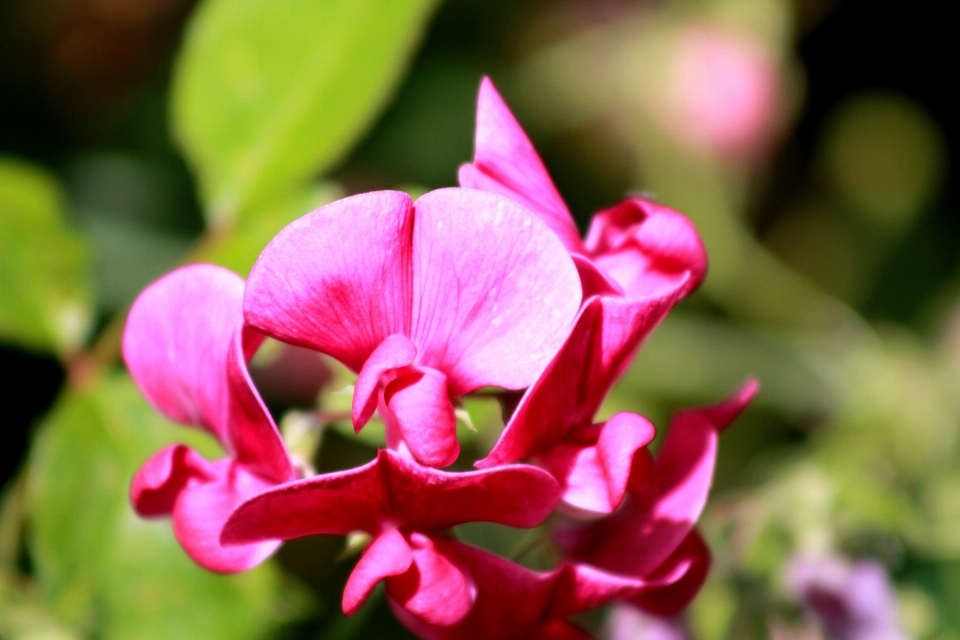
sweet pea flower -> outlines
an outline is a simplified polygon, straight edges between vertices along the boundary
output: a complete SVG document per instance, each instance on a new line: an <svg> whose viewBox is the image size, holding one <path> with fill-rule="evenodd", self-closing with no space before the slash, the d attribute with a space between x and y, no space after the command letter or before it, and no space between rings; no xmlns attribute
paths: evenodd
<svg viewBox="0 0 960 640"><path fill-rule="evenodd" d="M130 491L133 507L144 517L172 515L174 533L186 552L201 566L217 572L243 571L260 563L275 551L280 542L270 539L247 545L226 547L219 545L220 529L235 506L264 489L294 479L297 475L276 427L252 383L246 365L263 337L243 325L242 302L245 282L233 272L212 265L191 265L174 271L148 286L133 303L123 335L123 353L129 372L150 404L173 421L205 429L222 445L228 457L210 463L186 445L172 444L151 457L135 475Z"/></svg>
<svg viewBox="0 0 960 640"><path fill-rule="evenodd" d="M631 298L656 297L679 287L683 296L691 293L704 278L707 266L705 249L692 223L682 214L643 198L631 198L595 215L585 240L581 239L574 220L531 142L489 79L483 78L478 97L474 160L459 169L459 185L500 194L517 201L536 213L562 241L577 265L583 282L585 295L618 293Z"/></svg>
<svg viewBox="0 0 960 640"><path fill-rule="evenodd" d="M591 636L567 620L570 616L625 598L634 597L658 587L661 582L676 580L676 575L665 575L658 581L644 581L625 579L588 566L566 563L550 572L536 572L484 551L459 542L451 542L449 547L472 576L477 588L476 602L464 619L454 625L432 625L416 617L391 597L388 602L402 623L424 640L589 640ZM676 574L685 571L687 567L679 565Z"/></svg>
<svg viewBox="0 0 960 640"><path fill-rule="evenodd" d="M589 523L566 522L558 524L554 531L554 540L570 559L621 575L650 580L665 573L674 574L680 564L687 568L677 580L659 589L638 595L631 601L645 610L668 617L681 611L699 590L708 572L710 561L709 550L693 527L706 503L714 471L719 434L739 416L756 393L759 385L752 379L725 402L709 407L682 412L672 421L662 448L653 465L649 486L653 488L653 495L646 503L628 496L620 509L608 517Z"/></svg>
<svg viewBox="0 0 960 640"><path fill-rule="evenodd" d="M387 425L387 447L408 453L423 464L440 468L451 464L459 454L453 399L486 385L516 390L530 386L566 338L582 298L575 266L557 237L532 213L509 198L473 189L443 189L425 194L414 203L406 193L384 191L358 195L324 206L289 225L268 245L251 271L244 300L245 320L261 331L283 341L325 352L358 373L352 409L353 424L358 431L378 408Z"/></svg>
<svg viewBox="0 0 960 640"><path fill-rule="evenodd" d="M359 530L373 537L346 583L342 603L344 614L351 615L357 611L380 580L385 580L388 594L411 615L429 625L449 626L465 618L480 593L472 567L461 560L454 543L441 535L447 529L466 522L485 521L517 527L531 527L540 524L552 511L559 496L559 487L548 473L528 465L514 465L483 471L453 473L431 469L390 450L379 450L377 458L362 467L308 478L264 491L238 507L226 522L221 539L224 544L255 544L263 540L286 539L319 534L346 535Z"/></svg>

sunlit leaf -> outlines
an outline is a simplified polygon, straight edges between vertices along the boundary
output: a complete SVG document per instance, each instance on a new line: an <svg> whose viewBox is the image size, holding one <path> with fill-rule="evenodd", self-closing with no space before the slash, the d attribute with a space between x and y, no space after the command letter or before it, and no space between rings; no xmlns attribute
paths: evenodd
<svg viewBox="0 0 960 640"><path fill-rule="evenodd" d="M271 564L240 575L225 577L202 570L187 557L173 537L169 520L144 521L134 514L127 500L128 483L138 466L158 448L172 441L185 441L214 456L217 448L199 431L176 428L150 409L128 377L118 374L86 390L69 392L40 428L29 463L28 480L30 549L39 589L62 621L101 638L187 639L226 638L255 638L261 636L275 618L277 575Z"/></svg>
<svg viewBox="0 0 960 640"><path fill-rule="evenodd" d="M297 189L267 206L256 209L239 220L235 227L212 239L210 244L198 256L200 260L222 265L245 277L266 245L281 229L294 220L325 204L334 200L341 196L339 188L329 182Z"/></svg>
<svg viewBox="0 0 960 640"><path fill-rule="evenodd" d="M0 158L0 339L9 340L33 349L67 354L79 347L87 334L92 316L87 250L82 238L69 227L64 217L62 193L55 180L40 169L15 160Z"/></svg>
<svg viewBox="0 0 960 640"><path fill-rule="evenodd" d="M187 33L175 77L173 92L173 126L184 152L198 174L209 220L233 220L237 214L324 170L341 157L390 94L433 6L435 0L208 0L199 9Z"/></svg>

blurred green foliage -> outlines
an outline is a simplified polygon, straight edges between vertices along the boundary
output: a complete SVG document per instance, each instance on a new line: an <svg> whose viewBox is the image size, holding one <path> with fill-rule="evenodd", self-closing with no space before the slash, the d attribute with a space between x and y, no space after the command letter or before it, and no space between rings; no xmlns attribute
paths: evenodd
<svg viewBox="0 0 960 640"><path fill-rule="evenodd" d="M55 178L35 167L12 159L0 158L0 337L42 351L49 351L64 356L78 349L87 336L92 318L92 299L87 249L82 238L69 224L65 215L63 194Z"/></svg>
<svg viewBox="0 0 960 640"><path fill-rule="evenodd" d="M245 275L272 235L297 216L345 194L376 188L425 189L453 184L457 163L469 160L475 92L481 73L491 73L537 145L583 228L591 212L639 188L694 219L708 249L712 268L701 292L676 309L651 338L600 412L641 411L663 429L676 408L714 402L752 374L763 383L757 402L723 438L713 499L701 524L716 558L710 580L686 617L699 640L762 638L781 628L820 634L785 581L785 566L800 554L879 558L897 582L903 626L916 639L960 640L960 312L956 230L945 232L942 193L949 158L941 126L922 105L895 91L860 91L833 105L809 140L809 163L795 163L797 118L803 113L804 76L794 52L800 25L819 4L773 0L642 3L448 1L405 82L400 82L438 2L431 0L204 0L193 10L166 89L151 85L130 102L130 119L96 145L67 157L58 175L14 158L0 159L0 340L33 351L57 354L69 378L53 410L37 424L25 469L5 488L0 513L0 638L315 638L408 637L377 596L352 620L338 614L339 591L354 559L339 539L320 537L288 543L271 563L242 576L220 577L197 569L176 544L167 521L138 520L126 501L133 471L162 444L182 439L216 457L216 447L200 433L172 426L148 407L117 364L124 308L148 281L179 262L212 261ZM369 461L384 435L376 421L356 435L347 420L353 376L316 357L329 376L306 403L267 397L292 450L321 472ZM537 568L556 560L544 532L471 523L455 531L463 539ZM497 401L478 393L458 412L463 469L492 446L503 424ZM283 360L285 346L267 343L252 365L253 374ZM698 91L701 66L732 82L730 91ZM168 149L165 121L179 149ZM736 148L727 138L746 130ZM582 621L598 631L602 619Z"/></svg>
<svg viewBox="0 0 960 640"><path fill-rule="evenodd" d="M172 94L173 128L186 155L197 173L209 220L233 220L252 206L261 205L327 168L343 154L390 94L433 6L432 0L290 0L283 2L250 2L243 0L207 0L194 16L181 52Z"/></svg>

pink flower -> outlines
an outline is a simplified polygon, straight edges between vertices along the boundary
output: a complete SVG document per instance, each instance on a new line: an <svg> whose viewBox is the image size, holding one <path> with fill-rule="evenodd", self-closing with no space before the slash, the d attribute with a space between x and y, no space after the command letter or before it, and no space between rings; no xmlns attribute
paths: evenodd
<svg viewBox="0 0 960 640"><path fill-rule="evenodd" d="M149 402L159 411L175 421L205 429L220 442L229 457L211 463L183 444L168 446L148 460L133 478L130 500L141 516L152 517L172 514L174 534L195 562L213 571L230 572L252 568L273 553L280 542L267 540L246 546L222 547L219 542L221 526L235 506L266 488L297 477L278 431L249 378L246 363L263 338L242 325L243 279L229 271L210 265L193 265L176 270L147 287L136 300L128 317L123 340L123 353L129 372Z"/></svg>
<svg viewBox="0 0 960 640"><path fill-rule="evenodd" d="M551 513L560 493L555 481L544 471L527 465L510 465L487 471L455 473L430 469L391 451L380 450L375 460L359 468L309 478L265 491L237 508L224 527L222 537L223 544L246 544L318 534L346 535L355 531L364 531L373 537L346 584L342 605L347 616L358 610L378 582L385 579L388 593L412 615L427 624L448 626L465 618L479 593L472 569L461 561L453 543L439 534L464 522L487 521L518 527L530 527L539 524Z"/></svg>
<svg viewBox="0 0 960 640"><path fill-rule="evenodd" d="M574 258L583 280L585 298L594 293L620 293L631 298L659 296L680 286L683 295L687 295L699 285L706 273L707 259L702 243L692 224L686 217L666 207L642 198L631 198L595 215L585 241L581 240L576 224L530 141L489 79L483 78L478 99L474 162L460 167L459 181L462 186L498 193L519 202L533 211L551 228Z"/></svg>
<svg viewBox="0 0 960 640"><path fill-rule="evenodd" d="M359 373L353 403L353 421L359 431L378 407L387 424L387 444L391 449L408 450L420 463L440 467L452 464L459 452L452 399L485 385L517 390L529 386L564 341L582 297L576 271L561 243L536 217L510 199L471 189L445 189L428 193L414 203L404 192L378 192L358 195L325 206L289 225L267 246L249 276L244 303L245 318L253 327L282 340L328 353Z"/></svg>
<svg viewBox="0 0 960 640"><path fill-rule="evenodd" d="M776 64L769 53L745 35L708 25L696 25L688 28L678 38L669 67L667 84L651 96L651 111L671 133L691 147L717 154L731 154L748 157L763 150L776 126L783 103L781 81Z"/></svg>
<svg viewBox="0 0 960 640"><path fill-rule="evenodd" d="M565 619L571 616L628 597L634 597L659 587L660 582L677 580L675 575L665 575L663 580L650 582L622 578L587 566L567 563L550 572L535 572L476 548L452 541L450 547L461 563L472 576L477 589L476 601L466 617L454 625L432 625L414 616L391 597L390 604L400 621L421 638L428 640L589 640L590 635ZM679 566L678 573L686 570L686 566Z"/></svg>
<svg viewBox="0 0 960 640"><path fill-rule="evenodd" d="M663 616L672 616L686 606L699 589L706 577L710 562L709 551L693 527L706 503L715 465L719 433L736 419L756 393L758 386L752 379L728 400L715 406L682 412L673 419L662 448L652 468L644 467L650 497L638 495L625 499L622 508L610 516L591 523L565 522L555 528L555 541L570 558L620 575L648 579L675 572L678 564L685 564L688 568L677 581L659 590L641 594L632 600L640 607Z"/></svg>

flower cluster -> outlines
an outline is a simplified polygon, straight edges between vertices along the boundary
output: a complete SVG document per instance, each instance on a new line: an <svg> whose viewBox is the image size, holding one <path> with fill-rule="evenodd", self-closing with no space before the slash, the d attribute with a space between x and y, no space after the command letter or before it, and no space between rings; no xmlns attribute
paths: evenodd
<svg viewBox="0 0 960 640"><path fill-rule="evenodd" d="M757 388L751 382L726 403L677 415L656 458L647 451L655 429L642 415L620 412L601 424L594 421L602 401L648 335L676 301L693 291L706 274L706 256L696 231L684 216L647 200L632 198L596 215L585 241L525 134L489 81L484 79L479 96L475 160L459 170L460 187L429 192L415 201L402 192L369 192L326 205L289 225L265 249L246 280L217 266L192 264L149 285L132 307L124 336L124 356L131 374L152 406L178 422L207 429L223 446L227 457L211 463L185 445L171 445L148 460L132 481L131 500L141 516L172 515L174 532L188 554L203 567L220 572L245 571L266 559L283 540L309 535L366 533L370 540L344 587L343 612L355 613L381 580L399 619L423 638L588 638L567 617L613 601L625 601L651 612L671 616L686 606L706 577L710 554L694 528L711 483L719 432L741 412ZM351 419L359 432L376 411L386 424L386 447L363 467L308 477L293 461L251 380L246 364L265 336L325 353L357 372ZM455 409L458 398L484 387L524 391L495 447L467 473L443 470L459 458ZM552 571L538 572L457 541L449 530L460 523L483 521L518 527L537 527L556 511L548 526L562 562Z"/></svg>

